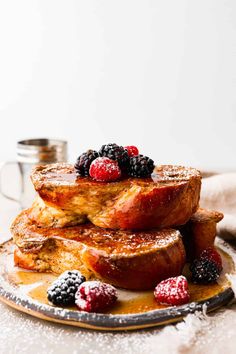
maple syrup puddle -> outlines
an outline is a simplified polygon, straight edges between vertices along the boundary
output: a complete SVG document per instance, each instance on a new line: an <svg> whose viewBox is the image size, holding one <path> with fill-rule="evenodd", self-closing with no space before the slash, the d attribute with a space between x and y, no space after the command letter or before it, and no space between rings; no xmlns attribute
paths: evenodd
<svg viewBox="0 0 236 354"><path fill-rule="evenodd" d="M152 291L147 291L143 292L133 291L118 290L118 302L106 313L117 314L124 314L141 313L157 309L167 308L168 306L157 303L155 299ZM189 284L190 296L190 302L204 300L216 295L224 289L218 284L206 285L201 285ZM47 289L51 282L46 282L29 291L28 294L31 298L40 302L41 303L48 304L47 295ZM75 306L69 308L74 310L77 309Z"/></svg>
<svg viewBox="0 0 236 354"><path fill-rule="evenodd" d="M47 298L47 289L56 278L56 275L49 273L39 273L30 271L26 271L16 267L13 267L6 275L9 282L32 299L44 304L49 304ZM116 304L105 313L114 314L127 314L142 313L153 310L167 308L168 306L157 303L153 295L153 290L147 291L131 291L118 289L118 300ZM218 283L206 285L193 284L189 281L190 302L206 300L218 294L228 287L229 287L229 283L225 275L226 273L230 273L234 268L234 264L231 258L224 252L220 250L223 261L223 271L219 279ZM189 279L189 274L188 267L185 267L183 274ZM75 310L78 308L74 307L69 307L69 309Z"/></svg>

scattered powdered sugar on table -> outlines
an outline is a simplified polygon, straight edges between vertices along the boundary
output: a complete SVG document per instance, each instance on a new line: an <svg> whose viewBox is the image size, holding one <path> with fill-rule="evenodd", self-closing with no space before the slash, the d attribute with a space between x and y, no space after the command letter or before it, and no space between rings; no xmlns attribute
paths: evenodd
<svg viewBox="0 0 236 354"><path fill-rule="evenodd" d="M185 320L177 324L154 329L117 333L92 331L51 323L34 318L16 311L0 303L0 352L4 354L35 353L43 354L60 353L106 354L111 353L116 354L136 354L140 353L144 354L159 353L165 354L186 353L220 353L219 348L224 348L224 351L228 353L234 353L234 343L236 323L236 306L233 305L230 310L220 311L209 316L202 313L192 314L188 315ZM229 346L232 342L232 348Z"/></svg>

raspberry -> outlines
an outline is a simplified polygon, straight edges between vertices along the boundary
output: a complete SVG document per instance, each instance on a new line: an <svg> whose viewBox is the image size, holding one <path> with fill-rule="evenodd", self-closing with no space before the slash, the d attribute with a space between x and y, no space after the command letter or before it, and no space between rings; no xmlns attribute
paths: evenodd
<svg viewBox="0 0 236 354"><path fill-rule="evenodd" d="M137 147L135 146L125 146L127 147L123 147L127 150L129 156L131 157L133 156L137 156L139 153L139 151Z"/></svg>
<svg viewBox="0 0 236 354"><path fill-rule="evenodd" d="M205 284L214 283L219 278L220 272L218 265L213 261L209 259L205 258L199 258L201 259L197 259L191 264L190 269L191 273L192 271L192 281L195 283Z"/></svg>
<svg viewBox="0 0 236 354"><path fill-rule="evenodd" d="M102 156L107 157L118 162L119 166L122 170L126 170L127 167L129 163L129 158L127 150L125 148L114 143L110 143L110 144L103 145L99 151L99 155Z"/></svg>
<svg viewBox="0 0 236 354"><path fill-rule="evenodd" d="M73 304L75 300L75 294L77 291L79 287L86 279L80 272L76 270L71 270L73 271L67 271L60 275L51 285L48 289L47 292L47 297L49 301L53 304L57 306L65 306Z"/></svg>
<svg viewBox="0 0 236 354"><path fill-rule="evenodd" d="M99 281L87 281L80 286L75 296L75 302L78 308L83 311L90 312L99 312L109 307L115 303L117 299L117 293L115 288L109 284L103 283Z"/></svg>
<svg viewBox="0 0 236 354"><path fill-rule="evenodd" d="M202 259L207 259L212 261L215 262L218 267L220 272L221 272L223 268L222 265L222 260L220 255L216 250L214 247L208 247L201 253L199 258Z"/></svg>
<svg viewBox="0 0 236 354"><path fill-rule="evenodd" d="M187 279L183 276L179 276L177 277L173 277L160 282L156 287L154 291L154 295L156 300L162 304L172 305L174 305L172 306L185 304L189 302L190 296L188 290L188 284Z"/></svg>
<svg viewBox="0 0 236 354"><path fill-rule="evenodd" d="M88 151L79 156L74 166L77 173L82 176L89 176L89 169L92 162L93 161L99 156L97 151L92 150L88 150Z"/></svg>
<svg viewBox="0 0 236 354"><path fill-rule="evenodd" d="M121 175L121 171L117 162L108 158L104 157L99 157L93 161L90 167L89 173L91 177L98 181L106 181L108 182L117 180Z"/></svg>
<svg viewBox="0 0 236 354"><path fill-rule="evenodd" d="M133 177L143 178L148 177L150 177L152 172L153 172L154 166L154 161L151 159L145 156L141 155L137 155L137 156L130 157L130 161L129 165L128 174Z"/></svg>

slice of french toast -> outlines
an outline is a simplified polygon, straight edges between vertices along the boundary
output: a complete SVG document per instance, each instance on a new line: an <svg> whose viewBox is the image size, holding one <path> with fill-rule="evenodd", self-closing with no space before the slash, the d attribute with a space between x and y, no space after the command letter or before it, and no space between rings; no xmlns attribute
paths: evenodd
<svg viewBox="0 0 236 354"><path fill-rule="evenodd" d="M21 212L13 223L11 229L16 246L15 255L15 264L21 267L42 272L50 272L61 273L68 269L78 269L87 277L94 275L102 280L122 288L143 290L154 288L158 282L164 279L181 274L185 261L185 251L179 231L170 229L143 231L135 231L109 230L97 227L90 223L72 227L62 228L41 228L31 221L28 216L29 210Z"/></svg>
<svg viewBox="0 0 236 354"><path fill-rule="evenodd" d="M203 250L209 247L213 247L216 236L217 230L217 223L221 221L224 216L221 212L199 208L196 213L192 215L192 216L187 223L179 228L180 231L183 236L183 240L185 247L188 261L191 261L200 256Z"/></svg>
<svg viewBox="0 0 236 354"><path fill-rule="evenodd" d="M80 177L76 175L74 167L68 164L55 164L43 166L37 166L32 173L32 181L36 190L41 198L41 202L36 201L28 216L42 227L62 227L82 223L87 220L100 227L114 229L133 229L137 230L157 228L167 228L185 224L197 209L199 201L201 182L200 173L196 169L169 165L157 166L151 178L140 179L136 178L125 178L115 182L98 182L88 177Z"/></svg>

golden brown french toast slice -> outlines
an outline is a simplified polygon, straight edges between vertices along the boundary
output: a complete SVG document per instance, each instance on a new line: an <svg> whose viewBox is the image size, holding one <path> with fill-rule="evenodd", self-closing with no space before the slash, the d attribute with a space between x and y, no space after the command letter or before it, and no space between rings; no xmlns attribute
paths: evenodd
<svg viewBox="0 0 236 354"><path fill-rule="evenodd" d="M92 274L106 282L110 283L122 288L133 289L147 289L155 287L158 282L169 277L181 274L185 261L185 251L179 231L171 229L143 231L131 232L133 231L109 230L97 227L90 223L72 227L64 228L41 228L34 224L28 217L28 210L21 213L15 220L11 228L14 240L17 247L15 253L15 264L21 267L42 272L51 272L60 273L68 269L78 269L87 277Z"/></svg>
<svg viewBox="0 0 236 354"><path fill-rule="evenodd" d="M151 178L140 179L136 178L125 178L115 182L99 182L87 177L77 177L73 166L68 164L54 164L35 167L32 176L32 181L36 190L44 203L39 207L37 203L32 207L29 217L43 227L55 226L60 227L82 223L88 220L96 226L113 229L147 229L172 227L185 224L197 209L199 201L201 182L200 173L196 169L169 165L157 166Z"/></svg>
<svg viewBox="0 0 236 354"><path fill-rule="evenodd" d="M197 257L201 254L203 250L209 247L213 247L216 235L216 227L218 222L222 220L224 216L221 212L199 208L196 213L192 216L188 222L180 228L180 231L183 236L183 239L186 250L188 260L192 260Z"/></svg>

